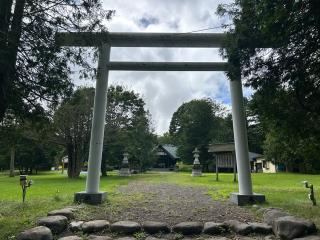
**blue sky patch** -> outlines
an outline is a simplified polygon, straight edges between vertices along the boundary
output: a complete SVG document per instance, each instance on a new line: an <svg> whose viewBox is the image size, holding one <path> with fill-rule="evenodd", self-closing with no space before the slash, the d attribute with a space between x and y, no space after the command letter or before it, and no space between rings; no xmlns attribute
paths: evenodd
<svg viewBox="0 0 320 240"><path fill-rule="evenodd" d="M158 24L159 23L159 19L155 17L149 16L151 17L144 17L140 19L139 20L139 25L144 26L142 27L146 28L150 25L154 24Z"/></svg>

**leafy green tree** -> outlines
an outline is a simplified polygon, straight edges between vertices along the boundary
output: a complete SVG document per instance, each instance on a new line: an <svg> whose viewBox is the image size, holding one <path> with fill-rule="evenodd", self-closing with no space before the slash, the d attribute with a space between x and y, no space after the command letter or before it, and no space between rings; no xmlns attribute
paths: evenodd
<svg viewBox="0 0 320 240"><path fill-rule="evenodd" d="M69 59L73 64L78 64L85 68L83 75L86 76L88 72L89 66L86 61L87 55L83 49L75 49L71 48L61 49L55 45L55 34L59 31L104 31L103 20L111 18L113 11L107 11L102 8L101 1L95 0L81 0L77 1L71 0L15 0L0 0L0 120L4 117L5 111L9 108L13 110L16 115L24 115L37 110L37 108L41 108L41 102L46 102L48 107L57 105L61 97L70 95L72 91L72 84L69 76L70 72L70 68Z"/></svg>
<svg viewBox="0 0 320 240"><path fill-rule="evenodd" d="M174 141L172 137L169 132L167 132L162 135L157 137L157 142L160 144L169 144L173 145L174 143Z"/></svg>
<svg viewBox="0 0 320 240"><path fill-rule="evenodd" d="M291 165L291 169L297 168L301 171L309 172L320 171L319 164L319 156L317 152L320 140L320 89L319 85L320 73L319 63L320 55L320 10L318 0L304 0L280 2L273 0L247 0L243 1L237 0L232 5L221 5L218 9L219 15L231 17L233 24L229 29L229 39L226 48L222 53L233 65L230 74L237 74L235 70L239 67L246 84L255 90L252 100L251 108L258 121L261 125L266 136L264 148L268 158ZM267 46L275 48L271 49L257 48L257 46Z"/></svg>
<svg viewBox="0 0 320 240"><path fill-rule="evenodd" d="M104 146L102 166L102 173L106 175L106 166L109 165L120 167L122 160L122 155L126 150L130 154L129 159L132 166L141 170L144 170L151 165L153 158L152 150L155 144L155 138L151 130L149 113L144 108L145 104L142 98L137 94L132 91L128 91L120 86L111 86L108 90L108 94L107 109Z"/></svg>
<svg viewBox="0 0 320 240"><path fill-rule="evenodd" d="M68 174L69 178L75 178L79 177L83 164L88 159L88 155L92 118L92 110L94 98L94 88L80 88L74 92L70 99L64 101L54 114L54 123L55 125L57 142L59 142L65 147L68 158Z"/></svg>
<svg viewBox="0 0 320 240"><path fill-rule="evenodd" d="M221 113L221 106L209 99L202 99L200 100L193 100L187 103L182 104L173 115L170 123L169 132L178 148L178 154L181 160L185 163L191 164L193 161L193 156L192 152L196 146L200 151L200 158L201 164L206 166L210 158L207 147L220 123L218 115Z"/></svg>
<svg viewBox="0 0 320 240"><path fill-rule="evenodd" d="M262 125L259 119L259 116L255 114L254 108L252 105L252 101L247 99L248 98L244 98L244 106L246 115L247 131L249 150L249 151L257 153L263 153L263 143L265 139L265 133Z"/></svg>
<svg viewBox="0 0 320 240"><path fill-rule="evenodd" d="M2 154L1 154L4 162L5 161L4 159L10 159L10 164L2 164L5 166L9 166L10 171L9 176L14 178L15 153L16 155L16 146L19 140L22 136L21 122L20 119L16 118L13 114L7 113L3 119L0 124L0 135L3 136L0 140L1 144Z"/></svg>
<svg viewBox="0 0 320 240"><path fill-rule="evenodd" d="M57 148L55 144L48 144L48 142L44 141L39 142L38 140L27 138L29 137L22 137L17 144L16 153L16 165L19 169L20 173L27 174L33 174L33 173L37 174L39 170L50 170L51 167L54 166L55 157Z"/></svg>
<svg viewBox="0 0 320 240"><path fill-rule="evenodd" d="M10 164L4 164L4 168L10 166L10 176L14 176L14 166L18 167L21 172L32 173L32 170L44 169L48 170L52 165L52 160L55 156L56 144L50 141L50 122L43 112L36 115L31 118L26 119L22 119L11 113L7 112L3 120L0 125L0 134L5 137L0 139L0 153L2 161L9 162L8 160L10 159Z"/></svg>
<svg viewBox="0 0 320 240"><path fill-rule="evenodd" d="M211 132L211 143L225 143L232 142L234 141L233 130L232 115L224 110L223 109L223 114L220 116L216 116L215 123L214 127Z"/></svg>
<svg viewBox="0 0 320 240"><path fill-rule="evenodd" d="M126 91L120 86L111 86L108 90L108 95L104 145L101 170L103 174L106 174L106 170L107 165L120 166L124 151L128 151L130 155L130 161L134 163L143 170L148 164L151 159L151 151L153 146L154 138L149 125L150 120L148 114L144 109L145 102L137 94L132 91ZM68 177L75 178L79 176L81 170L88 158L90 137L92 120L92 112L95 88L80 88L74 92L70 99L65 100L57 110L54 116L54 123L56 127L56 141L64 145L68 159Z"/></svg>

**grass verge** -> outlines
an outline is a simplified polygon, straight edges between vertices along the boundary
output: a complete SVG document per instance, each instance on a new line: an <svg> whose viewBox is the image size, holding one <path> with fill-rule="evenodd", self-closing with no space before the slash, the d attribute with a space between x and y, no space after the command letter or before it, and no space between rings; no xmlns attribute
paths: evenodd
<svg viewBox="0 0 320 240"><path fill-rule="evenodd" d="M25 204L21 202L21 190L18 177L10 178L5 175L0 175L0 239L14 239L14 235L22 230L35 225L37 218L46 215L48 211L61 208L67 206L73 205L73 196L74 192L83 190L85 186L85 179L83 176L78 179L68 179L66 176L56 172L46 172L35 176L30 176L34 181L34 185L28 190ZM155 183L166 183L193 186L204 186L208 188L208 192L214 199L223 201L228 199L230 192L236 192L238 187L237 183L233 183L233 174L219 174L220 181L216 182L214 174L205 174L201 177L191 177L191 173L154 173L138 174L127 178L118 176L113 172L108 176L101 179L100 190L108 192L108 202L99 207L89 206L84 205L84 210L88 207L87 212L98 214L102 212L113 212L116 214L117 209L127 205L144 197L138 194L127 199L123 199L116 191L117 187L134 180ZM293 214L313 220L319 228L320 224L320 206L311 206L311 202L307 197L308 193L308 189L304 188L301 182L306 180L314 184L315 187L316 199L320 200L320 191L318 191L320 184L320 175L291 174L280 173L276 174L252 174L254 192L265 194L268 202L263 205L268 206L280 207ZM92 215L82 216L88 219L92 218ZM86 215L86 210L79 213Z"/></svg>

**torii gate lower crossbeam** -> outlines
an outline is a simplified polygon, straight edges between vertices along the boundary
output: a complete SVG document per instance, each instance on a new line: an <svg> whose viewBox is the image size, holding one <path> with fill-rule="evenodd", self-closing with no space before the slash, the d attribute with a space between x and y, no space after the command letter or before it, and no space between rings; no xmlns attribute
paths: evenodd
<svg viewBox="0 0 320 240"><path fill-rule="evenodd" d="M102 203L106 196L106 192L99 192L100 174L105 122L107 96L108 74L110 70L152 71L227 71L228 67L226 62L170 62L165 63L153 62L110 62L110 55L111 47L201 47L212 48L223 47L223 43L226 38L226 34L212 33L192 33L186 34L172 33L113 33L105 32L103 33L59 33L57 36L57 42L60 46L99 47L99 59L93 115L88 164L88 171L86 185L86 191L75 193L75 201L97 204ZM230 80L230 86L232 109L233 124L238 175L239 189L239 193L232 193L230 199L233 202L239 205L265 201L264 195L253 193L252 186L246 125L243 101L242 83L240 78Z"/></svg>

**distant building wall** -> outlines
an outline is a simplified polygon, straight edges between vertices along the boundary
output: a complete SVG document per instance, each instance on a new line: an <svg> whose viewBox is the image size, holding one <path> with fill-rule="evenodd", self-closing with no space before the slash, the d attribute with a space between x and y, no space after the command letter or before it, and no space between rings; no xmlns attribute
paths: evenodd
<svg viewBox="0 0 320 240"><path fill-rule="evenodd" d="M277 166L273 163L272 162L267 160L264 158L257 158L254 164L255 166L255 170L256 172L271 173L276 173L277 171Z"/></svg>

